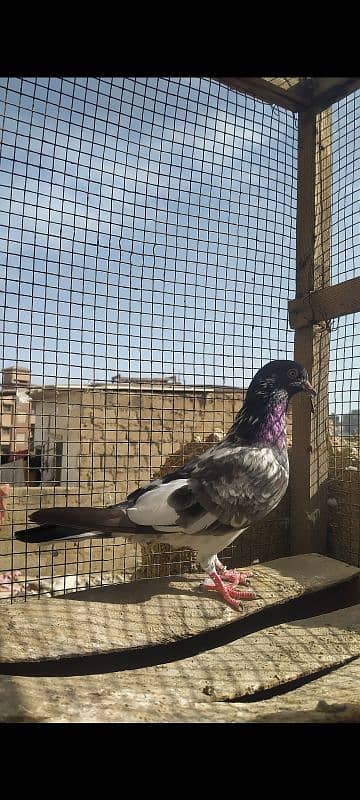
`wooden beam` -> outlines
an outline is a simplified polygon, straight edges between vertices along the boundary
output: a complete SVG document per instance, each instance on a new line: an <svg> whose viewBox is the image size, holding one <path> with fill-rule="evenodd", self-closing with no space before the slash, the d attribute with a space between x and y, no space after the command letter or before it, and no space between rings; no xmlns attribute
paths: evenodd
<svg viewBox="0 0 360 800"><path fill-rule="evenodd" d="M298 112L306 107L306 103L301 98L297 99L293 99L292 94L292 90L286 90L270 82L258 77L253 78L237 77L223 77L211 76L211 79L219 82L237 91L243 92L268 103L277 105L294 112Z"/></svg>
<svg viewBox="0 0 360 800"><path fill-rule="evenodd" d="M312 108L317 113L321 112L332 104L344 98L344 97L360 88L360 78L350 77L345 78L312 78L313 85L312 94Z"/></svg>
<svg viewBox="0 0 360 800"><path fill-rule="evenodd" d="M307 296L290 301L288 305L289 311L289 321L291 329L298 329L308 325L330 320L347 314L360 312L360 277L356 277L339 284L326 287L322 289L311 292Z"/></svg>
<svg viewBox="0 0 360 800"><path fill-rule="evenodd" d="M296 329L295 340L295 359L307 369L317 393L314 415L312 414L309 399L302 394L293 400L293 435L291 483L291 552L296 553L312 551L325 552L326 546L327 512L326 484L328 476L327 436L328 400L329 333L326 328L320 329L309 323ZM302 298L330 284L331 208L331 109L316 117L313 108L299 114L298 201L297 228L297 298Z"/></svg>
<svg viewBox="0 0 360 800"><path fill-rule="evenodd" d="M249 94L257 99L280 106L294 112L300 112L310 108L318 114L351 93L360 88L360 78L356 77L328 78L307 78L297 85L292 86L286 89L260 77L223 77L211 76L211 78L235 90Z"/></svg>

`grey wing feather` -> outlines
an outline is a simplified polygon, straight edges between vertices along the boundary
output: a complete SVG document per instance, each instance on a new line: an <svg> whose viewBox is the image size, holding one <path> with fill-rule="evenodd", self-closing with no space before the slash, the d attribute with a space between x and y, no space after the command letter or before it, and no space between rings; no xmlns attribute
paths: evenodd
<svg viewBox="0 0 360 800"><path fill-rule="evenodd" d="M200 503L211 510L217 507L219 522L240 528L246 521L249 525L253 520L262 518L277 506L287 489L289 474L287 453L281 454L271 447L227 446L219 447L210 456L206 462L199 461L190 482L192 487L196 483L195 493Z"/></svg>
<svg viewBox="0 0 360 800"><path fill-rule="evenodd" d="M194 533L226 524L240 528L248 525L254 519L263 517L277 505L286 490L288 482L288 467L287 456L278 456L271 447L229 446L225 442L207 451L197 459L162 479L157 480L131 494L122 506L126 508L129 519L139 525L153 526L156 530Z"/></svg>

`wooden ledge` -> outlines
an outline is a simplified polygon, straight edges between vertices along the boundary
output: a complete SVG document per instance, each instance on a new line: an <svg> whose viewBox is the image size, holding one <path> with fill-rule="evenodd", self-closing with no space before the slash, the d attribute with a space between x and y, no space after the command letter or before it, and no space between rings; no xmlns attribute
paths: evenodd
<svg viewBox="0 0 360 800"><path fill-rule="evenodd" d="M317 722L360 721L359 683L360 675L360 604L334 612L265 629L226 645L179 661L114 673L73 677L24 677L0 676L0 722L267 722ZM249 703L227 701L242 700L269 689L275 692L298 679L314 679L297 689L265 700ZM316 678L323 670L334 670L325 676Z"/></svg>
<svg viewBox="0 0 360 800"><path fill-rule="evenodd" d="M237 613L215 595L206 593L200 587L202 576L191 575L187 578L140 581L107 588L100 588L56 598L33 600L26 603L3 604L0 620L0 663L30 662L118 652L160 644L165 644L220 628L263 609L277 606L300 596L339 585L352 580L360 574L360 570L322 555L308 554L281 559L252 567L254 574L252 585L258 595L258 600L245 602L243 611Z"/></svg>

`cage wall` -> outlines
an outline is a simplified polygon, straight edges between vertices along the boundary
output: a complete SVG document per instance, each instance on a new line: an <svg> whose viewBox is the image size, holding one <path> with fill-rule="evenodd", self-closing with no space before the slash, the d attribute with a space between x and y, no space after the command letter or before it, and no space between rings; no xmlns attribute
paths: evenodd
<svg viewBox="0 0 360 800"><path fill-rule="evenodd" d="M344 316L338 320L331 335L330 380L330 392L329 445L330 449L328 499L329 509L328 544L329 554L350 564L360 566L360 383L360 313Z"/></svg>
<svg viewBox="0 0 360 800"><path fill-rule="evenodd" d="M287 322L287 301L295 292L295 241L297 120L294 114L269 105L204 78L172 79L17 79L0 80L2 109L0 178L2 287L5 299L1 311L1 365L4 369L1 397L1 482L12 484L7 524L1 531L2 596L19 597L141 577L183 572L195 562L190 553L148 552L123 542L69 543L40 549L13 542L13 531L23 527L29 512L44 505L104 505L123 499L127 493L157 474L184 462L223 436L231 425L253 373L270 358L293 357L293 336ZM227 556L240 562L269 558L288 553L288 495L269 524L246 534Z"/></svg>
<svg viewBox="0 0 360 800"><path fill-rule="evenodd" d="M353 313L328 321L329 339L329 376L328 431L329 459L328 504L328 551L330 555L354 565L360 566L360 317L360 313ZM359 276L360 230L359 202L360 196L360 139L358 134L360 119L360 90L333 104L327 113L328 121L322 145L331 150L331 167L329 179L329 189L323 215L319 218L327 251L324 260L326 281L334 285Z"/></svg>

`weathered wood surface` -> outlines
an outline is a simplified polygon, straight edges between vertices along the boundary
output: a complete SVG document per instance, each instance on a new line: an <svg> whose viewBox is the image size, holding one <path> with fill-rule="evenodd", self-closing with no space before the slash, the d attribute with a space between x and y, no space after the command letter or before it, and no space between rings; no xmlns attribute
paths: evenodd
<svg viewBox="0 0 360 800"><path fill-rule="evenodd" d="M211 78L238 91L244 92L260 100L277 105L294 112L300 112L308 108L314 113L319 113L327 109L334 103L339 101L360 88L360 81L359 77L333 78L308 78L285 88L283 79L256 77L215 77Z"/></svg>
<svg viewBox="0 0 360 800"><path fill-rule="evenodd" d="M157 644L164 644L219 628L263 609L279 605L302 595L335 586L353 579L360 573L359 569L317 554L308 554L303 556L284 558L253 567L252 586L259 596L256 600L245 602L241 613L232 609L216 596L200 588L201 576L192 575L185 579L164 579L138 582L72 594L64 598L44 599L4 606L0 619L0 662L37 661L120 651Z"/></svg>
<svg viewBox="0 0 360 800"><path fill-rule="evenodd" d="M316 141L316 118L313 112L309 111L299 115L297 218L297 240L296 297L302 297L314 289L313 283L315 232L315 163ZM308 545L310 523L306 516L309 508L311 413L309 398L300 393L292 402L292 469L290 473L291 502L290 529L290 540L291 552L306 552ZM312 381L313 345L312 328L308 327L295 331L295 359L307 369ZM317 540L314 549L319 549Z"/></svg>
<svg viewBox="0 0 360 800"><path fill-rule="evenodd" d="M313 78L313 88L311 102L312 108L318 113L329 107L332 104L338 102L348 95L352 93L360 88L360 77L350 77L344 78L334 77L332 78Z"/></svg>
<svg viewBox="0 0 360 800"><path fill-rule="evenodd" d="M318 674L320 670L341 665L360 654L360 604L350 608L313 618L284 624L255 633L229 644L180 661L105 675L90 675L85 677L27 678L0 676L0 721L93 722L234 722L309 721L309 713L315 717L313 721L338 721L343 718L360 714L360 658L339 670L284 695L265 701L248 704L223 702L253 695L257 692L282 686L290 681Z"/></svg>
<svg viewBox="0 0 360 800"><path fill-rule="evenodd" d="M260 77L253 77L249 78L243 77L212 77L211 80L215 80L237 91L243 92L252 96L257 99L268 103L277 105L294 112L300 111L306 107L307 103L302 97L300 93L293 97L292 88L286 89Z"/></svg>
<svg viewBox="0 0 360 800"><path fill-rule="evenodd" d="M290 327L294 329L307 326L310 323L316 323L333 319L341 316L360 311L360 276L343 282L314 291L304 297L289 302L289 317Z"/></svg>
<svg viewBox="0 0 360 800"><path fill-rule="evenodd" d="M360 722L360 657L350 663L337 669L327 675L310 682L299 688L287 693L259 703L252 704L253 708L249 707L255 718L253 721L270 722L331 722ZM236 708L242 711L243 707L240 703L235 703Z"/></svg>
<svg viewBox="0 0 360 800"><path fill-rule="evenodd" d="M327 531L327 499L326 484L328 476L328 444L327 439L328 405L329 333L325 325L315 326L309 322L307 326L295 329L295 360L307 368L312 383L317 392L312 415L309 398L300 394L293 400L293 420L291 488L291 553L312 551L325 552ZM299 116L298 201L297 226L297 264L296 297L301 298L328 285L331 280L331 143L331 109L316 117L312 111L302 112Z"/></svg>

